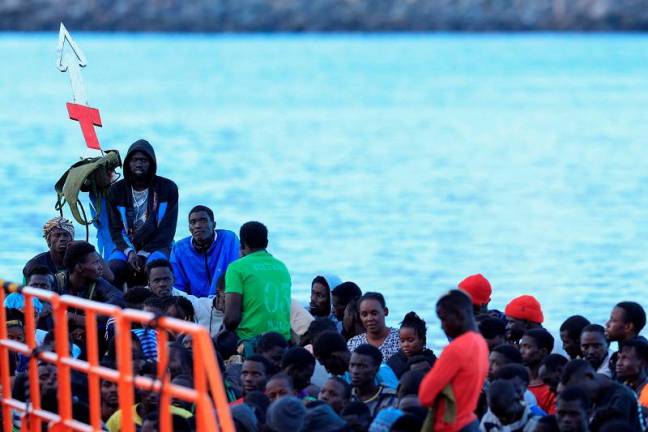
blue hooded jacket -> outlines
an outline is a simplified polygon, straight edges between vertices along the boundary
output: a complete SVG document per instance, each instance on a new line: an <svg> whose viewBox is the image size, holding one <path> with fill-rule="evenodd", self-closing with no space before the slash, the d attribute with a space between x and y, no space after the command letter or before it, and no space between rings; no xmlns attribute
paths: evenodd
<svg viewBox="0 0 648 432"><path fill-rule="evenodd" d="M234 232L227 230L217 229L215 240L205 254L199 252L194 248L191 235L175 243L172 250L170 259L176 281L174 287L186 293L199 297L204 297L215 295L219 277L224 274L229 263L239 258L239 240Z"/></svg>

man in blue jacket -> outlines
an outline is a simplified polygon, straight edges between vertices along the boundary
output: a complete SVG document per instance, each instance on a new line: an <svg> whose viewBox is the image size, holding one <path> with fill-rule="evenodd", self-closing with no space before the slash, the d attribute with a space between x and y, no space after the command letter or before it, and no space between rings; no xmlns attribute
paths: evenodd
<svg viewBox="0 0 648 432"><path fill-rule="evenodd" d="M109 258L109 265L115 276L114 284L120 288L125 281L131 285L138 282L146 282L146 263L155 259L168 258L176 231L178 204L178 189L174 182L166 178L156 175L157 169L156 157L152 146L146 140L140 139L131 145L124 160L124 179L118 181L111 186L108 197L110 235L115 248Z"/></svg>
<svg viewBox="0 0 648 432"><path fill-rule="evenodd" d="M175 278L175 288L198 297L215 296L219 278L224 275L229 263L239 258L239 240L234 232L216 228L213 211L206 206L198 205L189 212L189 230L192 235L175 243L171 255L171 261Z"/></svg>

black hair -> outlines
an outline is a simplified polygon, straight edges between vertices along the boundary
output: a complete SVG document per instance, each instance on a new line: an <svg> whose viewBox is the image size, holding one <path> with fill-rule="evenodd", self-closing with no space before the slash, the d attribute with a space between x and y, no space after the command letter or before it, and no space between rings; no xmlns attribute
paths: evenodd
<svg viewBox="0 0 648 432"><path fill-rule="evenodd" d="M23 269L23 275L28 283L31 276L36 275L51 276L52 273L47 266L38 263L34 261L29 261Z"/></svg>
<svg viewBox="0 0 648 432"><path fill-rule="evenodd" d="M249 361L259 363L263 365L266 376L269 376L274 374L277 368L268 360L260 354L254 354L247 357L244 361Z"/></svg>
<svg viewBox="0 0 648 432"><path fill-rule="evenodd" d="M207 213L212 223L215 222L214 214L213 211L209 208L203 205L196 205L189 211L188 216L189 220L191 218L191 214L202 211Z"/></svg>
<svg viewBox="0 0 648 432"><path fill-rule="evenodd" d="M232 356L237 354L237 348L239 340L236 334L237 333L227 330L222 331L212 339L215 349L220 356L225 360L229 359Z"/></svg>
<svg viewBox="0 0 648 432"><path fill-rule="evenodd" d="M406 412L398 418L391 426L390 431L396 432L407 431L420 431L423 425L423 420L417 415Z"/></svg>
<svg viewBox="0 0 648 432"><path fill-rule="evenodd" d="M145 299L143 305L146 306L159 309L162 310L164 305L164 303L163 299L151 292L154 295Z"/></svg>
<svg viewBox="0 0 648 432"><path fill-rule="evenodd" d="M155 297L155 294L147 288L143 287L132 287L123 296L125 303L132 306L136 305L138 306L144 304L147 299L151 297Z"/></svg>
<svg viewBox="0 0 648 432"><path fill-rule="evenodd" d="M357 298L362 296L362 292L359 286L355 283L350 281L346 281L333 288L330 295L337 297L342 304L348 304L352 299Z"/></svg>
<svg viewBox="0 0 648 432"><path fill-rule="evenodd" d="M495 318L489 317L484 319L479 323L478 327L479 331L484 338L488 339L492 339L498 336L504 337L506 333L506 324L502 320Z"/></svg>
<svg viewBox="0 0 648 432"><path fill-rule="evenodd" d="M168 357L171 358L173 353L178 353L182 364L187 366L190 371L193 371L193 359L192 354L189 349L177 342L169 344L168 353Z"/></svg>
<svg viewBox="0 0 648 432"><path fill-rule="evenodd" d="M328 318L315 318L309 325L308 330L301 336L300 341L300 345L303 346L310 344L313 344L313 342L318 336L320 334L327 331L336 331L337 329L335 323Z"/></svg>
<svg viewBox="0 0 648 432"><path fill-rule="evenodd" d="M635 338L623 342L622 346L620 348L620 352L625 350L634 348L638 358L648 364L648 343L643 339L639 338Z"/></svg>
<svg viewBox="0 0 648 432"><path fill-rule="evenodd" d="M403 320L400 324L400 328L413 328L418 337L422 339L425 345L427 331L426 322L422 319L412 310L405 315Z"/></svg>
<svg viewBox="0 0 648 432"><path fill-rule="evenodd" d="M398 385L397 392L399 398L409 394L418 395L418 391L421 383L425 375L424 371L416 370L411 370L404 373L401 377Z"/></svg>
<svg viewBox="0 0 648 432"><path fill-rule="evenodd" d="M565 387L558 395L558 399L561 399L565 401L579 401L583 409L587 412L589 412L591 405L591 401L589 397L585 391L579 387L574 385Z"/></svg>
<svg viewBox="0 0 648 432"><path fill-rule="evenodd" d="M343 379L338 376L332 376L328 378L328 380L332 380L336 382L342 386L344 390L344 397L346 400L350 400L352 395L352 386L347 382Z"/></svg>
<svg viewBox="0 0 648 432"><path fill-rule="evenodd" d="M533 339L539 350L540 349L545 349L549 355L553 349L554 345L554 339L552 335L544 328L536 328L525 331L524 335Z"/></svg>
<svg viewBox="0 0 648 432"><path fill-rule="evenodd" d="M147 276L151 274L149 273L155 268L164 267L168 268L173 273L173 269L171 263L165 258L158 258L151 261L146 264L146 270Z"/></svg>
<svg viewBox="0 0 648 432"><path fill-rule="evenodd" d="M582 332L584 328L590 324L590 321L586 318L580 315L574 315L567 318L561 325L559 331L567 331L569 338L578 341Z"/></svg>
<svg viewBox="0 0 648 432"><path fill-rule="evenodd" d="M281 369L283 370L290 366L294 366L299 369L315 366L315 359L309 351L302 347L293 347L285 351L283 355L281 362Z"/></svg>
<svg viewBox="0 0 648 432"><path fill-rule="evenodd" d="M328 282L325 277L318 275L313 279L311 283L311 287L316 283L318 283L322 285L328 289L330 294L330 292L331 288L328 283Z"/></svg>
<svg viewBox="0 0 648 432"><path fill-rule="evenodd" d="M335 352L343 352L348 351L347 343L342 335L336 331L326 331L321 333L315 338L313 346L313 351L316 358L325 359L329 357Z"/></svg>
<svg viewBox="0 0 648 432"><path fill-rule="evenodd" d="M449 311L455 312L465 316L473 316L473 307L471 297L463 291L457 289L453 289L448 292L439 298L436 304L436 307Z"/></svg>
<svg viewBox="0 0 648 432"><path fill-rule="evenodd" d="M95 247L91 244L87 242L83 241L73 241L68 244L64 257L64 266L67 271L71 273L73 272L76 265L84 261L86 256L96 251Z"/></svg>
<svg viewBox="0 0 648 432"><path fill-rule="evenodd" d="M259 222L251 221L242 225L240 229L240 242L248 247L252 249L263 249L267 248L268 242L268 231L265 225Z"/></svg>
<svg viewBox="0 0 648 432"><path fill-rule="evenodd" d="M602 326L598 324L589 324L582 329L581 334L587 332L593 332L598 333L604 336L605 336L605 328Z"/></svg>
<svg viewBox="0 0 648 432"><path fill-rule="evenodd" d="M282 335L277 332L267 332L260 336L257 342L256 347L256 352L261 353L269 351L275 347L287 348L288 344L286 340Z"/></svg>
<svg viewBox="0 0 648 432"><path fill-rule="evenodd" d="M512 396L518 395L515 385L507 379L498 378L494 380L490 383L488 388L487 395L489 405L491 405L494 401L498 401L497 405L501 406L502 400L508 400Z"/></svg>
<svg viewBox="0 0 648 432"><path fill-rule="evenodd" d="M573 376L577 374L581 374L590 373L593 375L596 373L590 363L585 360L581 359L576 359L569 362L565 367L562 373L561 378L561 383L566 386L570 381Z"/></svg>
<svg viewBox="0 0 648 432"><path fill-rule="evenodd" d="M195 321L195 312L192 304L187 298L180 296L168 296L161 299L163 301L161 302L162 306L161 309L164 311L173 306L175 306L183 310L187 318L187 321Z"/></svg>
<svg viewBox="0 0 648 432"><path fill-rule="evenodd" d="M343 417L349 415L354 415L370 417L371 413L369 409L366 404L360 401L352 401L342 410L340 415Z"/></svg>
<svg viewBox="0 0 648 432"><path fill-rule="evenodd" d="M630 301L625 301L617 304L616 307L620 308L624 310L624 320L627 324L628 322L633 324L635 334L639 334L639 333L644 327L646 323L646 315L644 310L642 306L638 303Z"/></svg>
<svg viewBox="0 0 648 432"><path fill-rule="evenodd" d="M378 367L383 361L383 356L379 349L372 345L368 344L362 344L355 348L354 353L371 357L374 363L374 366Z"/></svg>
<svg viewBox="0 0 648 432"><path fill-rule="evenodd" d="M554 353L548 355L542 360L541 365L542 366L544 365L547 370L551 371L555 371L559 369L564 367L569 361L567 358L559 354Z"/></svg>
<svg viewBox="0 0 648 432"><path fill-rule="evenodd" d="M527 368L519 364L508 364L497 369L493 377L494 380L500 379L505 380L510 380L515 378L519 378L528 385L530 381L530 377Z"/></svg>
<svg viewBox="0 0 648 432"><path fill-rule="evenodd" d="M266 384L272 380L284 380L289 383L290 387L294 389L294 387L293 380L291 376L283 372L278 372L267 378Z"/></svg>
<svg viewBox="0 0 648 432"><path fill-rule="evenodd" d="M518 364L522 364L522 358L520 353L518 349L512 345L506 344L502 344L493 348L491 352L496 352L502 355L508 359L510 363Z"/></svg>
<svg viewBox="0 0 648 432"><path fill-rule="evenodd" d="M384 310L386 307L386 303L384 297L381 293L375 292L367 292L361 296L358 301L358 306L360 306L364 301L369 300L373 300L378 302Z"/></svg>

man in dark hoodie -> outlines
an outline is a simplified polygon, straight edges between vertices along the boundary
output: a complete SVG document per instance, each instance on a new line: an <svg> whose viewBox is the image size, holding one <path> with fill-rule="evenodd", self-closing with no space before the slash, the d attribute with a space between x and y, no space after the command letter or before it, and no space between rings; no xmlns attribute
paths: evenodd
<svg viewBox="0 0 648 432"><path fill-rule="evenodd" d="M122 287L124 282L132 284L141 279L145 281L145 266L148 261L160 258L168 259L176 228L178 208L178 192L176 184L170 180L156 175L157 167L155 154L152 146L146 140L140 139L131 145L124 160L124 178L111 186L108 198L109 209L110 233L116 248L110 256L109 264L115 276L115 285Z"/></svg>

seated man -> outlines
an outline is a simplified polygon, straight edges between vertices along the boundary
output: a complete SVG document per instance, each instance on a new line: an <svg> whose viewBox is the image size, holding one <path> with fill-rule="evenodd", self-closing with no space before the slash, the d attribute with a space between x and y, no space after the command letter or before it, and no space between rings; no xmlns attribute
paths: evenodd
<svg viewBox="0 0 648 432"><path fill-rule="evenodd" d="M74 226L70 221L62 217L56 217L49 220L43 227L43 237L45 238L49 250L37 255L30 260L25 267L26 270L35 264L45 265L52 274L65 270L64 265L64 257L68 244L74 240Z"/></svg>
<svg viewBox="0 0 648 432"><path fill-rule="evenodd" d="M392 388L386 387L376 384L376 375L383 358L379 349L369 344L363 344L355 348L349 363L349 370L351 378L352 392L353 400L365 403L369 409L373 419L382 409L389 407L397 407L398 403L397 392Z"/></svg>
<svg viewBox="0 0 648 432"><path fill-rule="evenodd" d="M506 380L496 380L489 384L488 395L488 400L489 410L481 421L480 430L488 432L501 431L507 430L513 431L534 432L539 417L531 411L529 407L525 405L522 396L511 382Z"/></svg>
<svg viewBox="0 0 648 432"><path fill-rule="evenodd" d="M530 379L529 389L534 395L538 403L539 407L549 414L553 414L555 410L556 395L552 393L548 385L543 382L539 375L539 369L544 359L551 353L554 344L554 340L551 334L542 327L526 331L520 342L520 352L524 365L529 369Z"/></svg>
<svg viewBox="0 0 648 432"><path fill-rule="evenodd" d="M121 287L125 281L132 285L145 279L145 262L158 258L168 258L176 230L178 207L178 189L173 181L156 175L157 168L155 154L151 145L146 140L139 140L131 145L124 160L123 169L124 179L118 181L111 186L108 198L110 233L115 248L108 261L115 278L115 285Z"/></svg>
<svg viewBox="0 0 648 432"><path fill-rule="evenodd" d="M225 285L225 311L224 324L227 330L235 331L241 340L250 341L260 335L269 331L276 331L289 340L291 336L291 280L289 272L284 263L278 260L266 251L268 243L268 232L266 227L258 222L247 222L240 228L241 258L230 264L226 272Z"/></svg>
<svg viewBox="0 0 648 432"><path fill-rule="evenodd" d="M616 366L616 373L617 377L635 392L639 398L641 404L644 408L648 407L648 376L646 370L648 366L648 343L642 339L637 338L625 341L621 348Z"/></svg>
<svg viewBox="0 0 648 432"><path fill-rule="evenodd" d="M591 402L585 391L577 387L567 387L560 392L557 402L556 417L559 431L582 432L589 432L589 420L591 412Z"/></svg>
<svg viewBox="0 0 648 432"><path fill-rule="evenodd" d="M202 205L197 205L189 213L189 230L191 235L175 243L172 250L170 259L175 277L175 288L198 297L212 296L216 294L217 282L221 275L224 275L229 264L239 258L239 240L234 232L222 229L217 229L212 210Z"/></svg>

